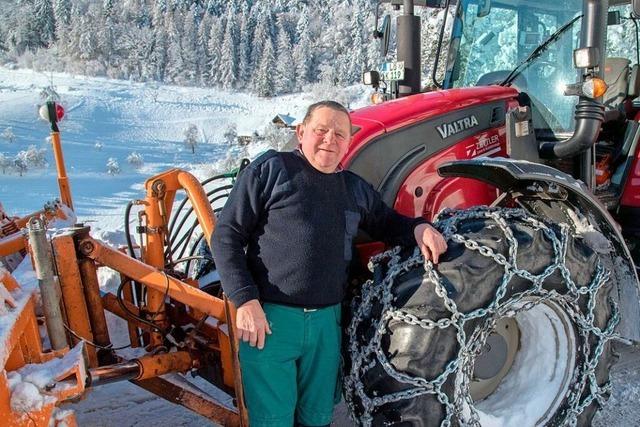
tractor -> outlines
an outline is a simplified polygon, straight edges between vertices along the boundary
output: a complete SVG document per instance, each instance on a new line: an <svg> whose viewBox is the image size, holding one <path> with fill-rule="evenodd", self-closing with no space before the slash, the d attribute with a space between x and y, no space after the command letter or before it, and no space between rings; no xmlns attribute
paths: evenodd
<svg viewBox="0 0 640 427"><path fill-rule="evenodd" d="M640 89L637 61L607 56L606 33L624 20L635 24L640 2L581 0L393 0L389 3L403 12L397 18L397 60L365 74L364 81L375 87L377 103L351 112L354 136L342 166L362 176L378 190L386 203L405 215L427 217L448 237L449 249L438 266L425 262L413 248L389 248L365 235L356 237L354 262L344 344L344 394L354 424L418 426L449 425L587 425L610 392L609 371L616 359L615 342L630 344L640 341L640 298L637 270L640 230L639 110L633 100ZM147 179L144 199L131 201L125 209L126 247L114 249L92 237L90 227L74 221L71 185L65 169L58 123L63 109L51 101L40 112L50 122L61 200L20 219L1 214L0 253L6 268L0 271L0 368L0 412L7 425L74 425L74 414L59 405L82 398L88 389L116 381L129 381L222 425L247 426L231 304L222 294L207 243L215 228L215 218L239 170L200 182L184 171L173 169ZM414 7L441 8L453 24L443 23L430 85L421 84L420 23ZM130 347L140 350L135 358L112 346L106 316L116 316L127 321ZM107 266L120 273L121 281L116 293L100 291L97 270ZM186 380L187 372L202 377L222 392L214 395ZM389 46L390 18L373 34ZM443 81L436 79L440 59L446 56ZM451 27L448 55L443 52L444 32ZM136 210L137 226L130 230L132 211ZM628 16L620 12L619 5L632 7Z"/></svg>
<svg viewBox="0 0 640 427"><path fill-rule="evenodd" d="M397 10L397 59L363 75L363 83L373 85L375 105L352 112L355 135L343 166L365 177L398 212L435 220L451 244L437 268L422 263L416 254L391 252L375 256L373 282L356 292L347 333L345 396L351 411L363 425L587 425L610 392L607 373L617 357L613 341L639 342L638 277L639 195L638 94L637 2L517 0L390 1ZM416 6L444 8L444 16L429 85L421 87L420 20L413 11ZM607 35L625 22L633 25L636 45L632 59L608 55ZM385 17L381 30L373 34L380 39L384 55L389 44L389 17ZM443 53L443 38L448 18L453 19L448 54ZM442 80L436 78L441 58L447 57ZM362 237L363 249L377 245Z"/></svg>

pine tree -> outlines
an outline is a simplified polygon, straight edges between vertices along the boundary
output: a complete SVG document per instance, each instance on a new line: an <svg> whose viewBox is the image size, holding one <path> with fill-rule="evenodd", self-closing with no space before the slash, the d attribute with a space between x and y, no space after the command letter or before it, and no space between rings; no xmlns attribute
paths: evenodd
<svg viewBox="0 0 640 427"><path fill-rule="evenodd" d="M209 83L214 86L221 84L221 48L220 41L223 36L223 20L219 18L214 18L212 22L208 44L209 61L208 66Z"/></svg>
<svg viewBox="0 0 640 427"><path fill-rule="evenodd" d="M198 63L196 55L197 41L196 7L194 3L191 8L187 13L184 20L184 30L182 34L181 50L183 61L183 79L188 82L194 83L196 80L196 76L200 74L198 67Z"/></svg>
<svg viewBox="0 0 640 427"><path fill-rule="evenodd" d="M303 86L311 82L311 73L315 57L308 31L306 27L299 27L301 32L298 37L298 41L293 50L292 58L292 62L294 69L294 73L296 77L295 82L297 90L302 90Z"/></svg>
<svg viewBox="0 0 640 427"><path fill-rule="evenodd" d="M152 71L153 78L159 81L164 81L167 62L167 52L168 44L167 35L165 30L164 13L163 8L166 8L166 4L160 1L155 4L152 17L153 35L153 39L150 56L149 54L150 67Z"/></svg>
<svg viewBox="0 0 640 427"><path fill-rule="evenodd" d="M251 68L251 42L249 24L249 18L244 12L240 18L240 38L238 48L238 80L236 86L239 87L246 87L250 79L252 69ZM248 13L248 9L245 2L245 9Z"/></svg>
<svg viewBox="0 0 640 427"><path fill-rule="evenodd" d="M283 19L283 15L280 15L277 24L278 31L277 36L277 54L278 60L275 69L275 91L279 94L291 92L295 86L295 73L291 72L293 71L291 66L293 62L290 37Z"/></svg>
<svg viewBox="0 0 640 427"><path fill-rule="evenodd" d="M57 0L55 4L54 11L55 20L58 27L62 26L66 26L70 23L72 6L71 4L71 0Z"/></svg>
<svg viewBox="0 0 640 427"><path fill-rule="evenodd" d="M55 40L55 20L53 8L51 0L35 0L33 13L34 19L34 30L37 31L38 37L38 45L44 47L49 47Z"/></svg>
<svg viewBox="0 0 640 427"><path fill-rule="evenodd" d="M199 73L196 77L199 84L206 86L209 81L209 72L208 65L210 61L209 51L207 47L209 34L211 26L211 16L207 13L205 13L199 25L196 46L196 58L197 60Z"/></svg>
<svg viewBox="0 0 640 427"><path fill-rule="evenodd" d="M182 82L182 75L184 68L182 53L181 38L181 32L179 29L178 24L179 12L174 11L172 12L168 12L165 17L165 28L167 35L167 59L165 71L165 78L170 82L178 84Z"/></svg>
<svg viewBox="0 0 640 427"><path fill-rule="evenodd" d="M275 64L275 56L273 44L270 38L265 39L264 47L257 72L252 86L254 91L260 96L269 97L274 95L275 87L273 79L273 71Z"/></svg>
<svg viewBox="0 0 640 427"><path fill-rule="evenodd" d="M361 80L362 71L367 62L366 53L362 34L364 27L364 17L360 10L356 9L354 15L354 24L351 31L351 48L349 53L347 56L347 67L345 79L346 83L350 84Z"/></svg>
<svg viewBox="0 0 640 427"><path fill-rule="evenodd" d="M104 0L103 3L103 16L106 17L112 17L113 13L113 0Z"/></svg>
<svg viewBox="0 0 640 427"><path fill-rule="evenodd" d="M234 31L237 24L234 13L229 9L226 22L223 42L220 51L220 57L221 61L220 66L220 81L223 88L229 89L233 87L237 79L237 62L238 64L236 44L234 37Z"/></svg>
<svg viewBox="0 0 640 427"><path fill-rule="evenodd" d="M215 16L219 16L222 14L223 8L224 0L208 0L205 9L205 11L211 15Z"/></svg>
<svg viewBox="0 0 640 427"><path fill-rule="evenodd" d="M298 90L302 90L305 85L311 82L311 78L312 72L315 67L315 55L311 40L309 25L309 8L304 4L296 26L296 41L293 50L292 57L292 61L296 78L294 87Z"/></svg>
<svg viewBox="0 0 640 427"><path fill-rule="evenodd" d="M251 66L255 71L259 66L263 53L264 46L265 46L268 39L273 44L271 29L271 20L272 16L270 11L265 11L259 7L256 17L256 24L251 51Z"/></svg>

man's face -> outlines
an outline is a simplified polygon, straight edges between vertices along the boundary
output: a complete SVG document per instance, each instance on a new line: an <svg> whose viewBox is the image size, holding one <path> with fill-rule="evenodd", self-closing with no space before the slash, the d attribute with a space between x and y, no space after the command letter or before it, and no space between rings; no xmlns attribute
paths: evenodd
<svg viewBox="0 0 640 427"><path fill-rule="evenodd" d="M351 126L349 116L343 112L337 111L327 107L322 107L315 109L307 122L298 126L296 132L299 141L304 155L311 165L318 170L325 173L331 173L335 171L338 165L346 153L348 147L351 139Z"/></svg>

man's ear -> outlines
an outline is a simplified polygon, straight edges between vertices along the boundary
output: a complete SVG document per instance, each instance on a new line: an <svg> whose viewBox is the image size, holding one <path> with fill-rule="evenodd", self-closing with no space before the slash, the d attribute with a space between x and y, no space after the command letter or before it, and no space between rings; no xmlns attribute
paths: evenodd
<svg viewBox="0 0 640 427"><path fill-rule="evenodd" d="M296 126L296 132L295 130L296 136L299 142L302 142L303 135L305 130L304 128L304 124L301 123Z"/></svg>

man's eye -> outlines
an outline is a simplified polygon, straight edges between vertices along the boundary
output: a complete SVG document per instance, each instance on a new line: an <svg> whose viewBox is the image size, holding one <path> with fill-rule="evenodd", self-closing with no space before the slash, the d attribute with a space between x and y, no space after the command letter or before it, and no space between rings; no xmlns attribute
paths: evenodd
<svg viewBox="0 0 640 427"><path fill-rule="evenodd" d="M319 135L323 135L327 133L328 131L327 129L323 128L316 128L314 131L315 133Z"/></svg>

